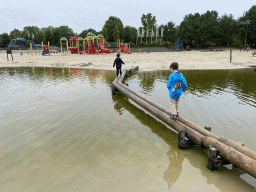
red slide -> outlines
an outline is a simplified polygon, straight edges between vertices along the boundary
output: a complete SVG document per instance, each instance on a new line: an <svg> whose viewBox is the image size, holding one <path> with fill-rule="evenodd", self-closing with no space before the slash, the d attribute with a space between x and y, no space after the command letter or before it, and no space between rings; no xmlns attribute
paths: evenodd
<svg viewBox="0 0 256 192"><path fill-rule="evenodd" d="M89 47L89 53L92 54L97 54L96 50L95 49L95 45L93 41L92 44L90 42Z"/></svg>
<svg viewBox="0 0 256 192"><path fill-rule="evenodd" d="M111 50L107 49L109 48L105 48L104 49L103 44L102 42L99 42L99 48L102 52L107 53L111 53Z"/></svg>
<svg viewBox="0 0 256 192"><path fill-rule="evenodd" d="M124 47L123 43L120 43L120 47L122 50L124 52L128 54L131 54L131 52L127 51Z"/></svg>

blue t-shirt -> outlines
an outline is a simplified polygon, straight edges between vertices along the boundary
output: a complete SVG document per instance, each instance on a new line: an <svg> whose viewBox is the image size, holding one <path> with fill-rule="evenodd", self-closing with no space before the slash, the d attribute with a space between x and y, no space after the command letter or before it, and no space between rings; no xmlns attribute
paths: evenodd
<svg viewBox="0 0 256 192"><path fill-rule="evenodd" d="M167 85L167 87L169 91L169 97L174 98L179 98L181 95L183 91L183 90L187 89L187 85L186 80L183 75L179 72L173 72L169 77Z"/></svg>

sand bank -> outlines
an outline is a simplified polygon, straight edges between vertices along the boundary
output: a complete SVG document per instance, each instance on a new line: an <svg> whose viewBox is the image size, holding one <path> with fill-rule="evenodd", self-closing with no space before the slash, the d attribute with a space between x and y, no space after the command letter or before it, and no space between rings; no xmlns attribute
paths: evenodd
<svg viewBox="0 0 256 192"><path fill-rule="evenodd" d="M230 51L228 50L219 52L202 52L198 51L176 52L167 52L133 53L129 55L121 52L121 57L125 63L124 68L129 68L132 66L139 66L141 70L162 70L169 69L170 64L175 61L179 63L180 69L226 69L245 68L256 64L256 57L252 55L253 50L246 52L238 50L232 50L232 63L230 63ZM69 56L58 53L54 53L49 56L44 56L40 55L40 51L35 51L33 56L27 51L14 50L13 53L14 60L12 62L9 54L9 61L7 61L6 55L6 51L0 51L0 67L10 67L27 66L58 67L72 67L85 68L104 69L113 70L113 62L117 53L93 55L84 55L70 54ZM19 54L23 51L23 55Z"/></svg>

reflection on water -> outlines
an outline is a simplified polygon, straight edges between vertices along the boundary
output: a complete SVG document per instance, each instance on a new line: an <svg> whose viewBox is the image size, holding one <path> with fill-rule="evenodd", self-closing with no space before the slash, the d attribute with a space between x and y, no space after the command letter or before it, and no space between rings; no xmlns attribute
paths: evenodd
<svg viewBox="0 0 256 192"><path fill-rule="evenodd" d="M115 71L50 68L5 68L0 70L1 93L0 98L0 142L1 154L0 161L1 191L183 191L253 191L256 186L252 184L255 180L239 169L231 169L223 168L218 171L212 172L207 169L207 151L199 148L194 148L187 150L179 150L177 146L177 134L169 129L166 125L157 120L127 98L121 94L111 95L111 83L115 76ZM236 70L232 71L182 71L188 82L189 89L182 97L180 104L180 109L183 116L199 124L204 123L213 127L213 132L244 142L247 147L255 148L255 139L251 133L255 132L255 119L252 113L255 109L255 84L247 85L251 81L255 80L255 75L249 70ZM152 99L165 106L169 106L168 94L166 90L166 82L170 71L156 71L152 72L138 72L127 79L131 87L145 94ZM242 117L241 112L246 113Z"/></svg>

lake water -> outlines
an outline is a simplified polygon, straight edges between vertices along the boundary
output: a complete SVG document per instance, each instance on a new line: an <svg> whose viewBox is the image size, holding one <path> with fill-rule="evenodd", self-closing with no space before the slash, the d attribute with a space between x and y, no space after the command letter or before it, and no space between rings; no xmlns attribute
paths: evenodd
<svg viewBox="0 0 256 192"><path fill-rule="evenodd" d="M59 68L1 68L0 73L0 167L0 191L255 191L256 185L256 180L238 168L230 169L226 167L212 172L207 169L207 151L199 147L185 150L178 149L177 142L177 134L136 104L120 93L111 95L111 83L115 78L115 71ZM243 143L248 147L256 151L256 115L256 73L251 69L240 69L238 70L185 70L181 71L187 80L189 89L182 95L179 104L179 111L180 115L201 126L212 126L212 132ZM126 81L130 87L167 108L170 107L166 83L171 71L145 71L133 74Z"/></svg>

